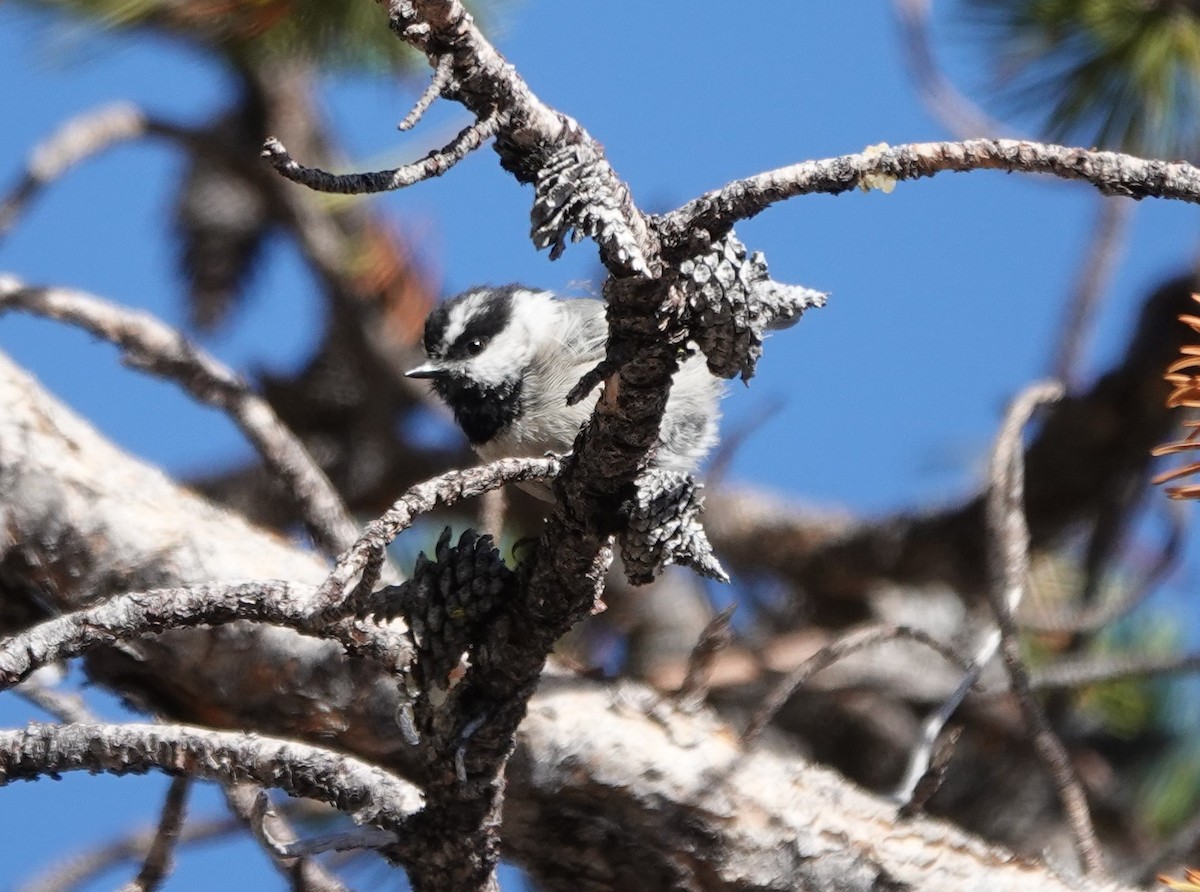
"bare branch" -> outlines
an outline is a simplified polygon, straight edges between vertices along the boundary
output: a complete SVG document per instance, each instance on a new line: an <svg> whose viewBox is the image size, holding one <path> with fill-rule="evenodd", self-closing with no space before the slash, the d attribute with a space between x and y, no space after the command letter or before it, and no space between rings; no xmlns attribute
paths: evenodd
<svg viewBox="0 0 1200 892"><path fill-rule="evenodd" d="M251 831L281 875L287 878L296 892L348 892L347 887L317 860L305 857L281 857L266 840L267 834L295 838L290 824L282 814L285 809L272 810L270 814L259 816L256 812L258 797L266 795L261 786L243 783L224 786L224 791L227 804L240 822ZM310 801L304 801L309 806L315 805ZM396 839L395 834L389 834L392 840ZM268 831L268 824L274 830Z"/></svg>
<svg viewBox="0 0 1200 892"><path fill-rule="evenodd" d="M422 806L422 794L412 785L359 759L307 744L259 735L218 731L186 725L142 724L121 725L91 723L61 726L33 724L16 731L0 731L0 785L76 770L99 771L119 775L144 772L156 768L172 774L183 774L232 784L250 779L265 786L278 787L293 796L309 798L328 803L358 820L402 833L407 820Z"/></svg>
<svg viewBox="0 0 1200 892"><path fill-rule="evenodd" d="M0 201L0 239L7 235L22 212L41 190L83 160L117 143L141 137L147 132L147 119L141 110L132 104L122 102L104 106L71 119L35 148L31 154L23 177Z"/></svg>
<svg viewBox="0 0 1200 892"><path fill-rule="evenodd" d="M121 348L128 364L176 382L200 402L227 412L261 455L267 468L282 481L288 493L295 499L318 545L332 556L347 548L357 537L357 529L335 489L303 445L279 419L270 405L227 367L198 348L180 334L148 314L131 311L88 294L70 289L27 286L12 276L0 275L0 311L18 309L77 325Z"/></svg>
<svg viewBox="0 0 1200 892"><path fill-rule="evenodd" d="M1119 198L1100 198L1098 210L1071 294L1068 299L1055 351L1051 377L1062 382L1070 389L1077 381L1097 310L1110 285L1122 253L1134 207L1129 201Z"/></svg>
<svg viewBox="0 0 1200 892"><path fill-rule="evenodd" d="M1029 672L1024 663L1014 616L1026 586L1029 570L1029 533L1024 514L1024 467L1021 433L1033 412L1042 403L1062 398L1062 386L1055 382L1031 385L1012 402L997 439L990 466L987 506L988 538L988 560L992 582L987 592L1000 634L1001 651L1013 690L1031 734L1034 746L1055 784L1086 874L1093 876L1104 875L1104 862L1089 812L1086 795L1064 745L1053 730L1030 685Z"/></svg>
<svg viewBox="0 0 1200 892"><path fill-rule="evenodd" d="M398 130L405 131L412 129L421 119L425 113L452 81L453 65L453 57L448 54L440 57L437 61L432 79L411 110L398 125Z"/></svg>
<svg viewBox="0 0 1200 892"><path fill-rule="evenodd" d="M952 648L921 630L902 626L873 626L849 633L820 649L779 682L761 704L742 734L743 744L748 747L753 745L763 731L790 697L814 675L839 660L867 647L891 641L907 640L916 642L932 649L948 661L966 669L968 664Z"/></svg>
<svg viewBox="0 0 1200 892"><path fill-rule="evenodd" d="M494 115L476 122L465 128L446 146L432 151L419 161L394 169L372 172L337 175L315 168L305 167L294 161L284 146L275 137L267 138L261 153L282 176L316 191L344 194L369 194L400 189L420 181L442 175L495 134L499 123Z"/></svg>
<svg viewBox="0 0 1200 892"><path fill-rule="evenodd" d="M93 850L80 853L70 853L58 858L50 869L15 888L20 892L69 892L92 881L101 874L125 862L144 858L157 837L157 827L146 827L99 846ZM234 819L223 817L218 819L188 822L181 830L178 844L187 845L232 836L240 831L242 825Z"/></svg>
<svg viewBox="0 0 1200 892"><path fill-rule="evenodd" d="M685 677L675 695L676 702L684 709L698 710L708 696L712 667L716 656L732 642L733 638L730 622L737 605L733 604L720 612L708 622L702 631L699 639L689 655Z"/></svg>
<svg viewBox="0 0 1200 892"><path fill-rule="evenodd" d="M45 672L60 674L57 670L44 667L40 672L36 671L12 689L15 694L48 713L61 722L65 723L94 721L95 717L80 694L63 690L44 680L42 676Z"/></svg>
<svg viewBox="0 0 1200 892"><path fill-rule="evenodd" d="M898 816L907 819L923 812L929 801L941 786L945 778L945 774L962 731L961 727L954 727L932 750L927 760L927 767L912 785L912 791L901 802Z"/></svg>
<svg viewBox="0 0 1200 892"><path fill-rule="evenodd" d="M346 851L383 848L397 843L399 837L393 832L373 827L361 827L353 830L328 834L308 840L281 840L267 826L268 819L276 816L267 793L260 789L256 795L251 810L251 817L256 835L268 850L283 859L293 859L333 851Z"/></svg>
<svg viewBox="0 0 1200 892"><path fill-rule="evenodd" d="M440 66L448 59L454 88L452 97L471 111L480 127L485 124L493 130L502 166L523 183L538 184L546 170L574 153L589 160L586 186L558 190L559 207L570 207L553 229L558 235L572 228L595 238L607 268L627 274L646 275L653 269L658 247L644 216L633 203L627 186L617 177L604 157L603 149L576 121L544 104L476 26L460 0L380 0L387 10L393 31ZM438 166L437 152L399 176L406 169L340 177L307 170L289 159L281 146L267 144L265 152L286 177L301 176L311 188L356 192L395 188L427 177L422 165ZM560 240L550 233L538 246L559 248ZM592 213L603 203L604 214L581 220L578 215Z"/></svg>
<svg viewBox="0 0 1200 892"><path fill-rule="evenodd" d="M0 641L0 691L21 682L39 667L84 653L93 648L173 629L225 624L239 620L252 620L285 626L307 634L339 641L350 653L369 657L398 672L412 658L404 637L378 624L345 620L332 623L314 623L311 617L316 587L278 581L263 581L232 584L206 584L133 593L112 597L93 606L53 618Z"/></svg>
<svg viewBox="0 0 1200 892"><path fill-rule="evenodd" d="M938 741L947 723L971 690L978 683L984 667L994 656L1000 642L999 634L994 628L983 639L967 666L967 671L954 690L924 721L921 735L909 758L906 771L893 794L893 799L907 809L919 807L919 789L923 781L934 771L938 753Z"/></svg>
<svg viewBox="0 0 1200 892"><path fill-rule="evenodd" d="M539 788L553 792L537 810L510 796L505 805L505 849L530 870L534 882L547 889L578 889L579 876L598 876L597 889L692 888L705 890L826 889L919 889L923 892L975 890L1022 892L1080 889L1080 883L1062 879L1035 863L969 837L948 822L917 817L897 828L895 806L796 754L758 747L747 753L729 728L707 712L660 711L654 720L616 700L610 686L581 680L555 679L532 701L508 775L510 787L536 777ZM620 854L616 862L596 863L595 842L580 852L579 839L602 839ZM652 800L664 808L644 821L634 804ZM537 759L545 752L572 753L572 758ZM975 874L973 861L990 865L986 877ZM1114 886L1096 882L1086 888L1114 892ZM663 856L646 860L643 851ZM689 855L672 857L682 847Z"/></svg>
<svg viewBox="0 0 1200 892"><path fill-rule="evenodd" d="M1038 173L1088 182L1105 194L1136 198L1156 197L1200 203L1200 170L1188 163L1148 160L1121 153L1096 151L1012 139L973 139L960 142L940 142L909 144L792 165L731 182L684 205L660 219L659 233L666 242L685 239L690 231L701 229L718 234L729 229L737 220L751 218L775 203L804 194L819 193L838 194L876 182L917 179L949 171L1000 170L1008 172Z"/></svg>
<svg viewBox="0 0 1200 892"><path fill-rule="evenodd" d="M318 591L314 620L318 623L354 613L359 598L370 594L378 580L387 546L419 516L442 506L451 505L462 499L478 496L509 483L549 479L559 474L562 465L558 458L547 457L539 459L508 458L470 469L448 472L434 479L411 487L384 515L367 525L361 537L339 558L335 568ZM351 583L362 574L354 593L346 597Z"/></svg>
<svg viewBox="0 0 1200 892"><path fill-rule="evenodd" d="M186 805L193 779L186 776L177 776L171 781L153 839L136 878L122 888L122 892L153 892L160 887L172 868L173 855L186 815Z"/></svg>
<svg viewBox="0 0 1200 892"><path fill-rule="evenodd" d="M929 31L930 0L893 0L892 6L901 28L902 44L908 65L914 76L920 97L927 110L954 136L959 139L1002 135L1007 129L1001 123L989 117L974 103L957 90L936 64L933 54Z"/></svg>

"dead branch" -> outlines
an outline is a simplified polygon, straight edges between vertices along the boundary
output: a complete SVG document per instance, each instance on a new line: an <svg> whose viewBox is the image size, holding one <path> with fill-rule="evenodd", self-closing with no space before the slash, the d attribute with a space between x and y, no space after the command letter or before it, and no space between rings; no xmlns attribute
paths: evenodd
<svg viewBox="0 0 1200 892"><path fill-rule="evenodd" d="M968 139L984 136L998 136L1009 131L1002 124L986 115L978 106L957 90L935 62L929 30L929 19L931 0L893 0L892 7L900 26L903 49L920 97L927 110L957 139Z"/></svg>
<svg viewBox="0 0 1200 892"><path fill-rule="evenodd" d="M320 624L354 613L377 584L388 545L419 516L441 507L493 491L505 484L550 479L560 473L561 463L558 458L547 457L539 459L502 459L470 469L448 472L432 480L415 485L402 495L384 515L368 524L357 541L340 556L335 567L317 593L313 621ZM360 579L352 592L348 590L356 578Z"/></svg>
<svg viewBox="0 0 1200 892"><path fill-rule="evenodd" d="M743 745L752 746L786 701L814 675L841 659L867 647L896 640L913 641L931 649L950 662L966 669L968 664L951 648L921 630L907 627L870 627L850 633L827 645L807 659L775 686L757 710L742 734Z"/></svg>
<svg viewBox="0 0 1200 892"><path fill-rule="evenodd" d="M251 809L251 817L256 835L267 849L282 859L293 859L333 851L347 851L367 849L379 849L394 845L398 842L396 833L369 826L325 835L307 840L282 839L268 827L268 819L277 817L266 792L259 788Z"/></svg>
<svg viewBox="0 0 1200 892"><path fill-rule="evenodd" d="M7 235L21 214L40 191L81 161L115 144L142 137L146 133L147 121L142 111L131 104L122 102L102 107L71 119L31 152L24 174L0 201L0 239Z"/></svg>
<svg viewBox="0 0 1200 892"><path fill-rule="evenodd" d="M20 731L0 731L0 785L79 769L121 775L154 769L229 783L250 779L265 786L278 787L293 796L308 798L327 803L361 821L395 831L402 837L407 820L421 808L422 795L413 785L356 758L295 741L181 725L88 723L67 725L30 725Z"/></svg>
<svg viewBox="0 0 1200 892"><path fill-rule="evenodd" d="M253 784L242 783L224 786L224 791L226 802L238 821L250 831L281 875L288 879L297 892L349 892L346 886L317 860L306 857L285 857L278 854L265 838L268 833L278 838L295 838L290 823L284 815L285 809L272 810L269 815L258 816L254 809L259 795L265 795L261 787ZM309 806L315 805L310 801L304 801Z"/></svg>
<svg viewBox="0 0 1200 892"><path fill-rule="evenodd" d="M69 854L58 860L54 866L29 881L14 887L19 892L69 892L92 881L101 874L125 862L144 858L152 845L157 832L157 827L145 827L89 851ZM178 845L189 845L231 836L239 832L241 826L235 819L223 818L188 822L181 830Z"/></svg>
<svg viewBox="0 0 1200 892"><path fill-rule="evenodd" d="M119 595L52 619L0 641L0 691L19 683L40 667L83 654L99 647L177 629L221 625L242 620L266 622L341 643L349 654L371 658L393 672L400 672L412 658L405 637L377 624L344 620L332 623L317 623L311 618L316 588L277 581L228 584L203 584Z"/></svg>
<svg viewBox="0 0 1200 892"><path fill-rule="evenodd" d="M1194 673L1200 670L1200 653L1186 653L1160 656L1125 655L1107 656L1080 656L1060 660L1031 672L1030 683L1033 689L1039 691L1074 689L1128 679L1147 679L1156 677Z"/></svg>
<svg viewBox="0 0 1200 892"><path fill-rule="evenodd" d="M452 82L453 60L451 56L447 55L439 58L436 63L433 77L410 111L398 125L398 130L405 131L412 129L421 119L432 104Z"/></svg>
<svg viewBox="0 0 1200 892"><path fill-rule="evenodd" d="M476 122L465 128L447 145L431 152L417 162L390 170L339 175L298 164L278 140L271 138L265 142L262 154L283 177L317 191L344 194L369 194L399 189L443 174L494 135L498 126L495 117Z"/></svg>
<svg viewBox="0 0 1200 892"><path fill-rule="evenodd" d="M989 534L989 565L993 583L987 591L1000 635L1001 651L1013 690L1031 734L1033 744L1055 784L1086 874L1095 876L1104 874L1104 859L1095 835L1085 792L1067 752L1033 694L1021 649L1014 614L1024 593L1029 571L1029 533L1024 514L1024 471L1021 432L1035 409L1042 403L1062 398L1062 387L1055 382L1030 386L1013 401L997 439L991 462L987 510Z"/></svg>
<svg viewBox="0 0 1200 892"><path fill-rule="evenodd" d="M153 892L160 887L172 868L173 856L186 815L187 800L193 781L186 775L173 778L167 792L153 840L143 860L143 864L134 880L122 887L122 892Z"/></svg>
<svg viewBox="0 0 1200 892"><path fill-rule="evenodd" d="M1059 333L1050 376L1071 388L1077 383L1098 307L1110 285L1121 258L1135 207L1125 199L1104 197L1099 200L1097 212L1083 257L1067 302Z"/></svg>
<svg viewBox="0 0 1200 892"><path fill-rule="evenodd" d="M730 605L715 616L706 624L696 644L689 655L684 678L674 696L676 702L682 709L697 709L703 704L708 695L713 662L718 654L732 643L733 635L730 622L737 605Z"/></svg>
<svg viewBox="0 0 1200 892"><path fill-rule="evenodd" d="M905 585L945 584L971 598L981 596L987 585L984 500L980 495L945 509L907 512L878 519L858 519L847 514L788 503L769 493L716 490L707 499L706 528L723 561L732 567L775 573L808 594L816 606L859 601L880 581ZM1043 423L1026 450L1025 510L1035 551L1056 547L1068 532L1130 507L1120 493L1143 492L1150 475L1150 450L1168 438L1175 422L1164 402L1171 389L1162 379L1162 370L1175 359L1191 332L1176 319L1194 307L1195 278L1190 274L1166 281L1146 299L1125 354L1086 391L1071 394L1046 410Z"/></svg>
<svg viewBox="0 0 1200 892"><path fill-rule="evenodd" d="M43 673L48 672L53 675L61 675L57 667L33 673L13 689L14 693L54 717L57 721L65 723L94 721L95 717L89 709L82 696L77 693L64 690L53 683L42 678Z"/></svg>
<svg viewBox="0 0 1200 892"><path fill-rule="evenodd" d="M659 227L663 240L678 239L697 227L719 234L739 220L751 218L775 203L801 195L817 193L839 194L877 181L918 179L940 173L985 170L1046 174L1089 183L1105 194L1138 198L1155 197L1200 203L1200 170L1188 163L1148 160L1121 153L1096 151L1012 139L973 139L960 142L917 143L791 165L732 182L686 204L662 218Z"/></svg>
<svg viewBox="0 0 1200 892"><path fill-rule="evenodd" d="M122 348L128 364L176 382L198 401L226 412L256 448L270 471L282 482L299 509L318 545L332 556L350 546L358 532L339 495L303 445L279 419L270 405L225 365L190 343L184 336L148 314L131 311L88 294L70 289L28 286L11 276L0 274L0 310L17 309L74 324Z"/></svg>

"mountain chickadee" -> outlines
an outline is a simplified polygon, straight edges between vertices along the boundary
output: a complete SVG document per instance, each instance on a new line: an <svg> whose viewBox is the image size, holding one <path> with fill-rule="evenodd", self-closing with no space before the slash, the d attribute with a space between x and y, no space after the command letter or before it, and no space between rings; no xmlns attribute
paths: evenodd
<svg viewBox="0 0 1200 892"><path fill-rule="evenodd" d="M566 398L573 387L604 358L607 332L604 303L591 299L560 300L550 292L511 285L473 288L441 304L427 317L423 341L429 362L406 373L409 377L430 379L436 393L447 403L475 451L485 460L568 452L599 398L599 387L579 403L568 406ZM718 403L725 383L708 372L703 356L686 359L676 373L650 467L682 472L692 471L717 440Z"/></svg>

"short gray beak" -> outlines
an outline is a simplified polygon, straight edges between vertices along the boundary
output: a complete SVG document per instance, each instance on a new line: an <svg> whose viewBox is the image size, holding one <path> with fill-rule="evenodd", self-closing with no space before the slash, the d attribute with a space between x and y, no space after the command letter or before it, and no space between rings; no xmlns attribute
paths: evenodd
<svg viewBox="0 0 1200 892"><path fill-rule="evenodd" d="M406 377L417 379L435 379L443 376L447 374L447 370L432 362L412 369L404 373Z"/></svg>

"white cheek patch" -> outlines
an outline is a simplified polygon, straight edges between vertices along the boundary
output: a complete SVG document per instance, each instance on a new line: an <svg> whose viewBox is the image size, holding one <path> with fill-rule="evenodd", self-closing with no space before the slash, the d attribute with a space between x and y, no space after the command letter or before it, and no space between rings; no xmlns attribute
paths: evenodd
<svg viewBox="0 0 1200 892"><path fill-rule="evenodd" d="M523 331L515 330L510 327L496 336L479 356L469 361L470 376L481 383L492 385L499 385L522 375L529 361L531 346L528 342Z"/></svg>

